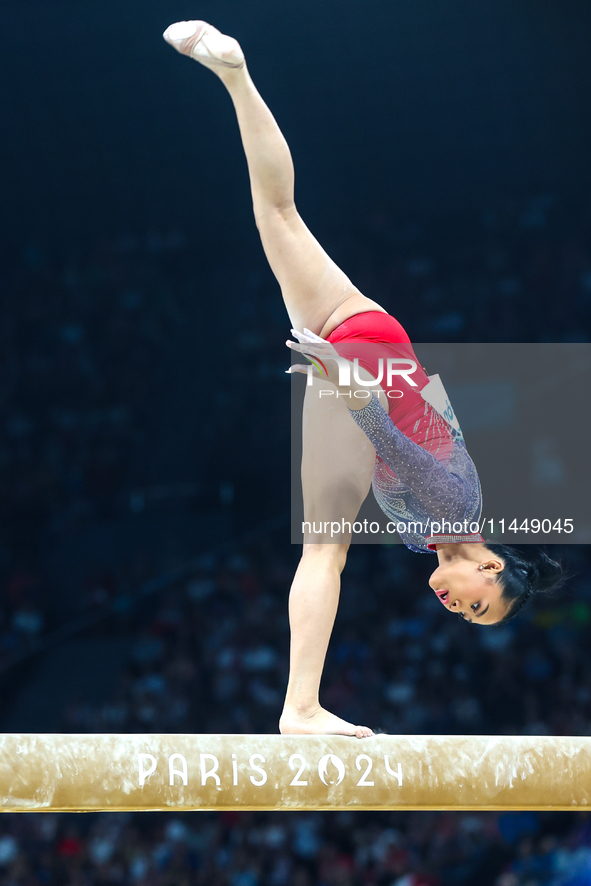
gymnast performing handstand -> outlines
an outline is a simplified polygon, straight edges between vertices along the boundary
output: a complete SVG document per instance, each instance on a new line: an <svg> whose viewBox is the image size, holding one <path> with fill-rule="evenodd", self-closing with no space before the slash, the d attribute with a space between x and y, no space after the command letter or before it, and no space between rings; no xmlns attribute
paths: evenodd
<svg viewBox="0 0 591 886"><path fill-rule="evenodd" d="M306 389L303 420L302 485L305 523L313 528L304 534L302 556L290 591L289 610L291 636L289 681L279 727L283 734L341 734L365 737L373 733L368 727L351 724L322 708L319 703L320 680L339 601L340 579L352 536L346 530L335 538L317 527L330 520L353 524L371 486L384 513L399 523L413 527L400 535L411 550L437 553L439 563L428 583L448 610L474 624L493 625L514 616L535 593L558 585L562 567L539 550L531 561L510 546L488 543L475 531L434 535L427 529L435 522L471 526L480 519L481 495L477 472L457 429L422 395L430 381L414 355L408 335L396 319L375 302L363 295L322 249L299 216L294 200L294 170L289 148L273 116L252 83L240 44L203 21L173 23L163 35L174 48L211 69L224 84L233 101L248 165L255 219L266 256L280 286L296 342L286 343L319 366L313 372L334 389L335 397L318 397L318 377ZM413 387L406 387L402 400L391 397L393 386L386 378L369 389L352 375L346 384L339 376L337 359L358 360L362 380L379 380L375 354L414 361ZM308 367L294 366L291 371L308 371Z"/></svg>

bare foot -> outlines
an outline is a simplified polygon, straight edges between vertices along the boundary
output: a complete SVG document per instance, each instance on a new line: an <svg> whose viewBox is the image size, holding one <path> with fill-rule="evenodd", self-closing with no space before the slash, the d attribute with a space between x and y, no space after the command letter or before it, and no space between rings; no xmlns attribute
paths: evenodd
<svg viewBox="0 0 591 886"><path fill-rule="evenodd" d="M294 709L284 708L279 724L280 733L285 735L296 734L315 734L324 735L331 734L356 736L358 738L370 737L375 733L368 727L354 725L342 719L318 706L313 712L305 715L297 713Z"/></svg>
<svg viewBox="0 0 591 886"><path fill-rule="evenodd" d="M244 67L244 56L240 46L236 40L222 33L208 23L201 21L184 21L173 24L167 28L163 35L164 39L180 52L198 61L207 67L214 69L218 74L220 68L239 68Z"/></svg>

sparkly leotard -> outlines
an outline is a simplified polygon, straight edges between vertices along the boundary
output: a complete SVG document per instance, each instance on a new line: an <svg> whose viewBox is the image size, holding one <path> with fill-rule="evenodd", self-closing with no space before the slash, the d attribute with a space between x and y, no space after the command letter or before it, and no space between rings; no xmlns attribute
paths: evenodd
<svg viewBox="0 0 591 886"><path fill-rule="evenodd" d="M390 520L397 523L402 540L413 551L428 552L427 537L431 536L433 521L468 524L479 520L482 504L481 491L477 472L462 437L420 393L430 381L417 359L407 334L395 318L380 311L357 314L339 326L327 337L341 356L351 361L355 359L377 379L379 358L415 361L417 368L413 375L414 387L410 386L405 376L395 376L388 382L386 374L381 384L391 406L388 413L374 396L363 409L349 411L352 417L374 445L377 454L372 481L372 487L378 504Z"/></svg>

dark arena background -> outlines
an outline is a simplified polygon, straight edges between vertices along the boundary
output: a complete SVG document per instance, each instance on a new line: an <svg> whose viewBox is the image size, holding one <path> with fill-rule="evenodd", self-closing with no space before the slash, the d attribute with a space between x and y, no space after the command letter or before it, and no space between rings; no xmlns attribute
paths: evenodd
<svg viewBox="0 0 591 886"><path fill-rule="evenodd" d="M287 595L300 550L290 543L290 440L289 323L253 224L246 167L230 102L217 78L170 50L160 34L176 20L202 18L240 39L253 76L293 149L299 211L318 239L362 291L396 315L418 342L589 342L591 318L591 8L586 0L293 0L204 0L199 6L182 0L4 0L0 38L2 141L0 485L0 730L7 733L276 733L288 673ZM582 886L591 883L591 817L585 812L348 812L6 813L0 817L1 886ZM354 546L344 575L342 598L322 687L322 701L342 717L393 734L589 735L591 731L591 552L586 544L553 547L573 573L564 590L499 629L480 631L449 617L426 585L434 561L398 546ZM588 391L581 391L580 408L589 409Z"/></svg>

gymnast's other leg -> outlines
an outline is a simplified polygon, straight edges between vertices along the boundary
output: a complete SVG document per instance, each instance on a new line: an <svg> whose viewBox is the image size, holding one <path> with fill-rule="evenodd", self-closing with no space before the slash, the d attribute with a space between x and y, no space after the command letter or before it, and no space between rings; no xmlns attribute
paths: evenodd
<svg viewBox="0 0 591 886"><path fill-rule="evenodd" d="M203 22L181 22L168 28L164 36L176 49L208 66L221 78L234 103L249 170L255 219L267 258L279 283L292 326L300 331L305 327L324 337L346 319L360 312L384 309L361 294L321 247L300 218L294 203L294 170L289 148L273 117L251 81L239 44ZM345 562L351 534L334 539L329 533L306 534L302 557L291 588L289 605L291 636L290 677L280 728L285 733L341 733L362 736L372 734L370 729L350 724L320 708L318 698L319 684L340 593L340 574ZM313 395L314 387L307 392L304 410L304 437L302 471L305 521L354 520L370 486L376 451L350 417L343 401L330 404Z"/></svg>

